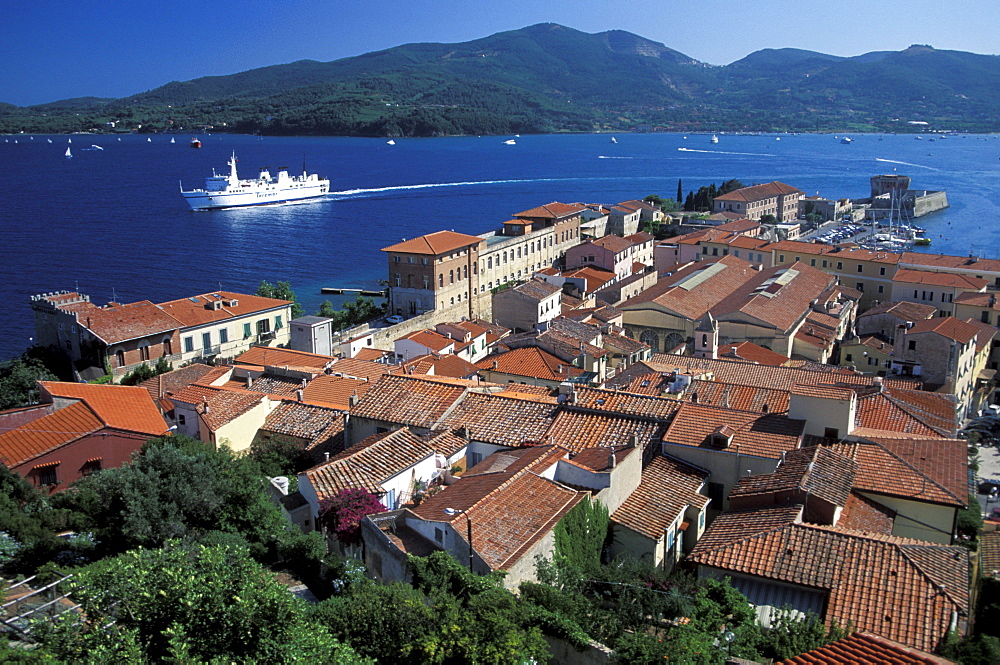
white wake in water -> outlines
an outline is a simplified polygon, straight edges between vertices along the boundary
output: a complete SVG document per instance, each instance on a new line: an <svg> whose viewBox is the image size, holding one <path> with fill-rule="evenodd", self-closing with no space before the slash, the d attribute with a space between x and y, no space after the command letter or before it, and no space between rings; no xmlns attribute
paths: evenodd
<svg viewBox="0 0 1000 665"><path fill-rule="evenodd" d="M764 153L756 153L736 152L726 151L704 150L679 147L681 148L677 148L678 151L713 154L730 155L759 156L774 157L774 154Z"/></svg>
<svg viewBox="0 0 1000 665"><path fill-rule="evenodd" d="M601 155L597 157L600 159L634 159L634 157L628 156L609 156Z"/></svg>
<svg viewBox="0 0 1000 665"><path fill-rule="evenodd" d="M933 167L901 161L879 158L875 158L875 161L909 166L927 169L929 170L940 171L940 169Z"/></svg>
<svg viewBox="0 0 1000 665"><path fill-rule="evenodd" d="M441 183L433 183L393 186L374 188L363 188L330 192L327 196L350 196L397 191L413 190L434 188L472 186L496 184L539 182L552 182L574 180L571 178L544 178L540 179L519 179L457 182Z"/></svg>

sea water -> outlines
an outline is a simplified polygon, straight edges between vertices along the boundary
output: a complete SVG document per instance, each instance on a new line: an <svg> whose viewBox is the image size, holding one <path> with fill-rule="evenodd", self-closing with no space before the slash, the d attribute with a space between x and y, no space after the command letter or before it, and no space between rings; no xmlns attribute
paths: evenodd
<svg viewBox="0 0 1000 665"><path fill-rule="evenodd" d="M498 229L515 213L553 201L611 204L652 194L674 198L680 179L684 193L735 177L747 185L778 180L827 198L861 198L869 195L869 176L882 172L910 175L913 189L947 189L951 208L919 219L933 243L923 251L1000 258L1000 189L1000 141L995 136L953 135L944 139L930 135L855 135L847 146L835 135L719 135L720 143L710 144L708 134L646 134L605 135L522 135L513 146L496 136L385 140L332 137L259 137L221 134L201 135L202 149L191 149L188 135L171 145L169 136L86 136L73 143L101 145L105 150L75 151L73 160L64 159L67 136L53 136L0 143L0 308L5 326L0 341L0 359L19 353L30 344L34 331L29 301L32 294L67 289L89 294L95 303L169 300L219 290L253 292L261 281L288 280L308 313L315 313L323 299L321 286L377 289L388 273L382 247L442 228L475 235ZM213 169L226 173L226 161L234 151L241 178L255 177L261 167L318 173L331 181L331 194L322 200L296 204L192 213L178 191L200 187Z"/></svg>

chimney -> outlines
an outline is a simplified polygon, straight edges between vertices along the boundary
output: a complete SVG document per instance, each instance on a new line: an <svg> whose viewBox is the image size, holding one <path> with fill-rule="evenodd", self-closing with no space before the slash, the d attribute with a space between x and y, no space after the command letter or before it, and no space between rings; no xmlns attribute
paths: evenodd
<svg viewBox="0 0 1000 665"><path fill-rule="evenodd" d="M280 491L282 495L287 495L289 487L289 479L284 476L279 476L271 478L271 480L273 485Z"/></svg>
<svg viewBox="0 0 1000 665"><path fill-rule="evenodd" d="M359 398L356 392L350 396L349 399L349 405L351 408L355 407L358 403L359 402Z"/></svg>
<svg viewBox="0 0 1000 665"><path fill-rule="evenodd" d="M304 390L305 387L307 387L308 382L306 378L302 378L301 381L301 386Z"/></svg>
<svg viewBox="0 0 1000 665"><path fill-rule="evenodd" d="M296 390L296 399L298 402L302 402L303 400L304 393L302 389L298 389L300 390Z"/></svg>
<svg viewBox="0 0 1000 665"><path fill-rule="evenodd" d="M203 413L205 414L209 414L210 412L210 408L207 400L206 398L203 402Z"/></svg>
<svg viewBox="0 0 1000 665"><path fill-rule="evenodd" d="M248 374L246 378L246 387L249 391L251 388L253 381L253 376Z"/></svg>
<svg viewBox="0 0 1000 665"><path fill-rule="evenodd" d="M575 405L577 402L578 398L578 394L576 390L575 389L571 391L569 401L571 405Z"/></svg>
<svg viewBox="0 0 1000 665"><path fill-rule="evenodd" d="M328 452L324 452L324 461L327 462L329 461L330 457L330 453Z"/></svg>
<svg viewBox="0 0 1000 665"><path fill-rule="evenodd" d="M464 439L469 440L471 436L469 429L466 427L462 427L459 431L459 436Z"/></svg>
<svg viewBox="0 0 1000 665"><path fill-rule="evenodd" d="M884 391L884 384L883 377L879 376L875 376L873 380L873 384L878 388L880 393Z"/></svg>
<svg viewBox="0 0 1000 665"><path fill-rule="evenodd" d="M630 448L634 448L638 447L638 445L639 439L637 435L634 434L630 436L628 445Z"/></svg>
<svg viewBox="0 0 1000 665"><path fill-rule="evenodd" d="M610 450L608 460L608 468L613 469L616 467L616 457L615 452L613 446Z"/></svg>
<svg viewBox="0 0 1000 665"><path fill-rule="evenodd" d="M497 370L498 368L498 360L493 360L492 367L493 370Z"/></svg>

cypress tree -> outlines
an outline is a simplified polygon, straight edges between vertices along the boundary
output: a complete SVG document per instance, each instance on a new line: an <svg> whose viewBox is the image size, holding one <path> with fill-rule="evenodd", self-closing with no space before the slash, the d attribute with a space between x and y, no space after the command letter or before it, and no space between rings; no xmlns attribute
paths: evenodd
<svg viewBox="0 0 1000 665"><path fill-rule="evenodd" d="M678 178L676 200L679 205L683 201L682 180Z"/></svg>

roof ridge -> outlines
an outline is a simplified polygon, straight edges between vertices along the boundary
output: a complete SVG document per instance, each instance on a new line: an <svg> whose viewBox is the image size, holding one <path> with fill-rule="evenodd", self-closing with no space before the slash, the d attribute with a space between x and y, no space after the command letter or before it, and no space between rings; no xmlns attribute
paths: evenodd
<svg viewBox="0 0 1000 665"><path fill-rule="evenodd" d="M895 453L879 442L864 437L864 443L877 446L890 456L898 461L917 474L927 482L929 482L960 503L964 504L969 500L959 497L922 471ZM926 488L922 488L921 493L925 491Z"/></svg>

